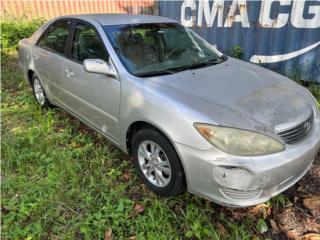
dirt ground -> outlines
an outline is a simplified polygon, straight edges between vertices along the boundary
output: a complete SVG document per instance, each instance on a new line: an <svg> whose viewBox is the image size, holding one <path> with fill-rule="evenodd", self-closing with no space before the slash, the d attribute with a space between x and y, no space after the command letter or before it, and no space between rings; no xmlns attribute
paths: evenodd
<svg viewBox="0 0 320 240"><path fill-rule="evenodd" d="M290 198L292 205L275 217L277 224L282 231L286 232L287 237L291 239L298 239L303 236L303 239L320 239L320 168L320 154L319 152L313 164L313 165L307 174L294 186L285 192L284 194Z"/></svg>

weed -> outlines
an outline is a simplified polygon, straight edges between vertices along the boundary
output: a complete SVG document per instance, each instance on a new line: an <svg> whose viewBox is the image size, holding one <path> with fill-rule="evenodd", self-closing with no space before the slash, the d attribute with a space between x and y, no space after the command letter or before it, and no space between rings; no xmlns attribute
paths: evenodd
<svg viewBox="0 0 320 240"><path fill-rule="evenodd" d="M257 223L257 229L259 233L264 233L268 231L268 227L264 219L259 219Z"/></svg>
<svg viewBox="0 0 320 240"><path fill-rule="evenodd" d="M285 208L288 204L292 204L291 203L288 197L287 198L284 194L280 194L270 199L267 203L269 205L276 209L281 211L281 210L285 209Z"/></svg>
<svg viewBox="0 0 320 240"><path fill-rule="evenodd" d="M231 56L235 58L241 59L243 54L243 50L240 45L236 45L236 47L235 45L231 51Z"/></svg>

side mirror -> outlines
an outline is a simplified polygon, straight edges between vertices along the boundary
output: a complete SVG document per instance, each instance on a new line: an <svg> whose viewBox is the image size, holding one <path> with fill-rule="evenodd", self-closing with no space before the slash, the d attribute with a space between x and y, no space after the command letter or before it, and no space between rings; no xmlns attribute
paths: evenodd
<svg viewBox="0 0 320 240"><path fill-rule="evenodd" d="M103 74L116 78L118 78L118 75L114 66L113 65L113 64L105 62L104 60L98 59L85 59L83 63L84 70L91 73Z"/></svg>

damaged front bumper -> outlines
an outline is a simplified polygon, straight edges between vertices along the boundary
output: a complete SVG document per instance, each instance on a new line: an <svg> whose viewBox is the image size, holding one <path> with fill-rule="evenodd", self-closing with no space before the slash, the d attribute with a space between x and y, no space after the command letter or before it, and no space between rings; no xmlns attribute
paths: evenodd
<svg viewBox="0 0 320 240"><path fill-rule="evenodd" d="M181 158L184 168L189 192L196 194L223 205L242 207L250 206L265 202L274 196L282 192L297 182L307 172L320 148L320 118L314 119L313 127L308 136L300 142L291 145L287 144L285 150L278 153L261 156L247 157L237 156L228 154L214 147L204 151L193 148L182 144L176 143L176 147Z"/></svg>

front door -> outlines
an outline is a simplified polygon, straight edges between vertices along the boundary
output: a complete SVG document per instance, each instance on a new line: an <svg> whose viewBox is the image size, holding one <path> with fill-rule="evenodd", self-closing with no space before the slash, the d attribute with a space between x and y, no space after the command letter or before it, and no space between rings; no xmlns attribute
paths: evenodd
<svg viewBox="0 0 320 240"><path fill-rule="evenodd" d="M88 73L84 70L82 62L86 59L101 59L107 61L111 61L104 45L97 31L92 25L82 22L76 23L71 46L71 51L69 59L65 59L63 68L64 80L64 88L67 94L64 100L64 105L81 118L117 142L119 139L119 117L120 95L120 80L101 74Z"/></svg>

